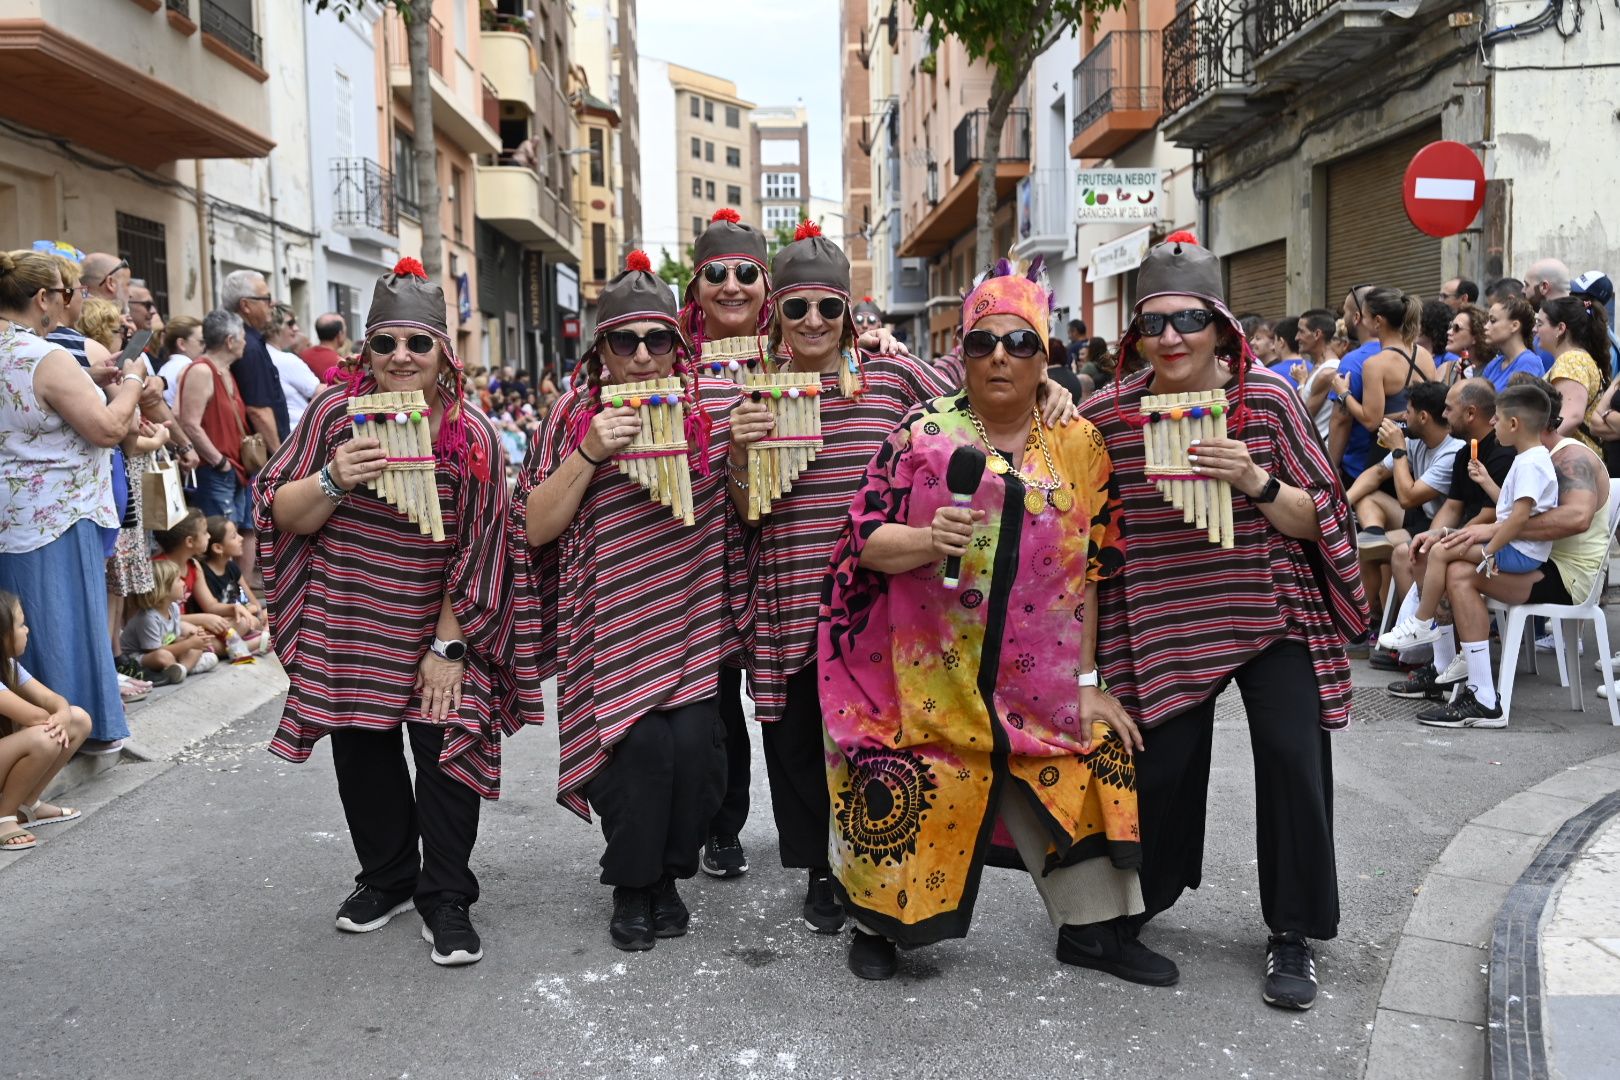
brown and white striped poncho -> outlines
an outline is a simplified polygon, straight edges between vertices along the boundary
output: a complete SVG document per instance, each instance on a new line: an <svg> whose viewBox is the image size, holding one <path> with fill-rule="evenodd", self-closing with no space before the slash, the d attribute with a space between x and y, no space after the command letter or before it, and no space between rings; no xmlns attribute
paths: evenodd
<svg viewBox="0 0 1620 1080"><path fill-rule="evenodd" d="M536 670L519 662L514 649L511 563L505 526L509 505L499 439L482 412L465 406L467 454L461 462L439 462L435 472L447 539L438 542L420 534L419 527L364 487L355 489L317 533L305 536L277 530L272 513L276 492L285 484L314 475L352 435L345 386L327 388L312 401L303 419L261 472L252 492L267 597L278 653L291 682L285 710L269 749L290 762L306 761L318 740L334 729L389 730L406 720L421 721L414 680L434 635L443 596L448 591L468 647L462 703L441 752L440 768L488 799L499 797L501 737L543 718ZM376 386L368 376L355 393L371 393ZM449 391L440 390L440 406L450 405Z"/></svg>

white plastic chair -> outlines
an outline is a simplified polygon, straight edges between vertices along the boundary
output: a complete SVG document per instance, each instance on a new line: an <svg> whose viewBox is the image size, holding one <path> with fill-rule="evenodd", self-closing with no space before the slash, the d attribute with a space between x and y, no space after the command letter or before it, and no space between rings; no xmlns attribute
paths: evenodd
<svg viewBox="0 0 1620 1080"><path fill-rule="evenodd" d="M1592 622L1600 656L1612 656L1606 621L1601 601L1607 578L1606 569L1600 568L1584 601L1573 605L1543 604L1508 605L1496 600L1488 600L1488 607L1497 614L1502 631L1502 650L1498 692L1504 715L1510 715L1513 687L1522 643L1531 647L1531 671L1535 671L1534 642L1524 640L1524 627L1528 619L1541 616L1558 622L1550 630L1561 647L1558 651L1561 678L1570 691L1571 708L1584 712L1586 707L1580 664L1567 662L1567 657L1578 657L1578 637L1582 622ZM1620 694L1616 690L1614 669L1604 664L1603 671L1611 723L1620 727ZM1609 534L1612 538L1620 519L1620 478L1611 479L1607 518ZM1556 573L1556 569L1549 563L1545 572Z"/></svg>

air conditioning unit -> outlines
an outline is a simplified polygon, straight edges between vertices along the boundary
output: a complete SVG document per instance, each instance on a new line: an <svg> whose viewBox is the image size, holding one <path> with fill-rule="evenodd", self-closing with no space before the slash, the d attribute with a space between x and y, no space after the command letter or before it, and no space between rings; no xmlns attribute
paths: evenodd
<svg viewBox="0 0 1620 1080"><path fill-rule="evenodd" d="M925 286L926 280L926 259L918 258L905 258L900 261L898 273L898 285L902 288L921 288Z"/></svg>

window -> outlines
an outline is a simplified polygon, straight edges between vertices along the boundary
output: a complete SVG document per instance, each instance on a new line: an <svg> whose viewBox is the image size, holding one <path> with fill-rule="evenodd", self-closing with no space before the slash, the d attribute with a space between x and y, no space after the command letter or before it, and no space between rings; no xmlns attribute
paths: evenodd
<svg viewBox="0 0 1620 1080"><path fill-rule="evenodd" d="M118 212L116 216L116 239L118 256L129 264L132 278L139 278L145 281L152 295L158 314L169 313L168 277L165 224Z"/></svg>
<svg viewBox="0 0 1620 1080"><path fill-rule="evenodd" d="M597 222L591 225L592 260L593 268L593 280L599 282L606 280L608 263L607 254L607 238L606 223Z"/></svg>
<svg viewBox="0 0 1620 1080"><path fill-rule="evenodd" d="M692 233L695 238L700 237L703 231L703 221L701 217L692 217Z"/></svg>
<svg viewBox="0 0 1620 1080"><path fill-rule="evenodd" d="M334 96L332 104L334 142L337 157L348 158L354 156L354 132L351 82L347 74L341 69L334 69Z"/></svg>
<svg viewBox="0 0 1620 1080"><path fill-rule="evenodd" d="M691 155L693 159L701 159L702 153L702 140L696 137L690 139L691 151Z"/></svg>
<svg viewBox="0 0 1620 1080"><path fill-rule="evenodd" d="M716 187L714 181L707 181L705 184L705 198L712 203L716 197Z"/></svg>
<svg viewBox="0 0 1620 1080"><path fill-rule="evenodd" d="M763 177L764 197L768 199L798 199L800 195L799 173L765 173Z"/></svg>
<svg viewBox="0 0 1620 1080"><path fill-rule="evenodd" d="M728 106L726 109L725 118L726 126L733 128L740 128L740 110L736 107Z"/></svg>
<svg viewBox="0 0 1620 1080"><path fill-rule="evenodd" d="M728 147L726 150L726 165L733 167L740 167L741 163L740 149L735 147Z"/></svg>
<svg viewBox="0 0 1620 1080"><path fill-rule="evenodd" d="M405 129L396 127L394 134L393 154L395 194L400 211L414 218L420 216L418 180L415 165L412 136Z"/></svg>
<svg viewBox="0 0 1620 1080"><path fill-rule="evenodd" d="M464 185L464 173L462 169L453 166L451 170L448 201L452 224L453 236L458 241L463 239L463 207L462 196Z"/></svg>
<svg viewBox="0 0 1620 1080"><path fill-rule="evenodd" d="M763 210L764 218L763 223L765 230L768 234L781 227L792 228L799 223L799 208L782 206L765 206Z"/></svg>
<svg viewBox="0 0 1620 1080"><path fill-rule="evenodd" d="M704 106L704 119L709 122L713 122L714 118L714 103L705 99Z"/></svg>
<svg viewBox="0 0 1620 1080"><path fill-rule="evenodd" d="M727 185L727 203L735 206L743 201L741 187L737 185Z"/></svg>
<svg viewBox="0 0 1620 1080"><path fill-rule="evenodd" d="M589 177L591 185L600 187L605 185L606 171L606 148L604 134L602 128L592 128L589 135L590 155Z"/></svg>
<svg viewBox="0 0 1620 1080"><path fill-rule="evenodd" d="M711 142L704 142L704 159L708 162L714 162L714 144Z"/></svg>
<svg viewBox="0 0 1620 1080"><path fill-rule="evenodd" d="M701 99L696 95L689 95L690 115L695 118L701 116Z"/></svg>
<svg viewBox="0 0 1620 1080"><path fill-rule="evenodd" d="M703 193L703 182L701 178L694 176L692 179L692 193L694 197L701 198Z"/></svg>

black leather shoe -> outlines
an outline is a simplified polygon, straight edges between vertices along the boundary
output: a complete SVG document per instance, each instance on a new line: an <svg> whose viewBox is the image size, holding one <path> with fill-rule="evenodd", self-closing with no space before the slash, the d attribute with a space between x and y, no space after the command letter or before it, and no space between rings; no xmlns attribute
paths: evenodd
<svg viewBox="0 0 1620 1080"><path fill-rule="evenodd" d="M803 906L803 916L808 926L817 933L828 934L838 933L844 926L846 914L834 891L832 874L825 870L811 870L809 874L808 887Z"/></svg>
<svg viewBox="0 0 1620 1080"><path fill-rule="evenodd" d="M610 926L610 936L615 947L625 951L643 951L652 949L656 943L653 918L653 906L654 888L615 887L613 891L614 910Z"/></svg>
<svg viewBox="0 0 1620 1080"><path fill-rule="evenodd" d="M853 935L848 957L848 966L852 973L863 979L877 981L888 980L895 975L897 967L896 948L893 942L883 936L870 934L857 930Z"/></svg>
<svg viewBox="0 0 1620 1080"><path fill-rule="evenodd" d="M682 936L687 932L690 918L689 910L678 893L674 878L666 875L655 888L652 903L653 924L655 936L659 938L668 938Z"/></svg>
<svg viewBox="0 0 1620 1080"><path fill-rule="evenodd" d="M1179 971L1174 962L1142 945L1125 916L1104 922L1081 925L1065 925L1060 929L1056 955L1061 962L1104 972L1125 980L1149 986L1170 986L1179 981Z"/></svg>

